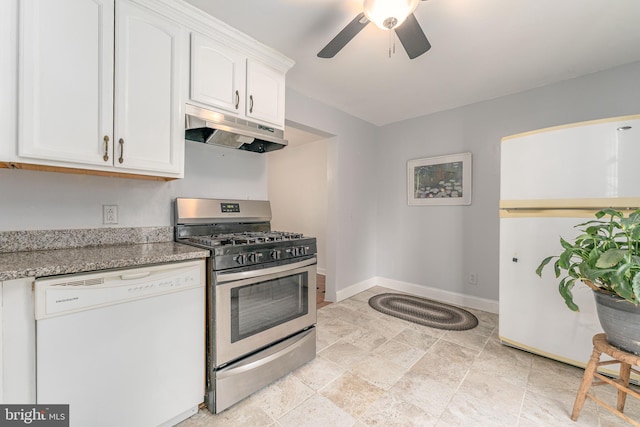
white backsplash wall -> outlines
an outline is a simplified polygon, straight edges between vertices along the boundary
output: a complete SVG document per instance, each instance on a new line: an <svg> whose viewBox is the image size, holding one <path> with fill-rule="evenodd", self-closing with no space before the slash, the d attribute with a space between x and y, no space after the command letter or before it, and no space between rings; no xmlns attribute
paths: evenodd
<svg viewBox="0 0 640 427"><path fill-rule="evenodd" d="M186 141L185 178L168 182L33 171L0 169L0 231L107 227L102 222L102 205L118 205L119 223L109 227L140 227L173 225L173 200L177 197L230 198L266 200L268 196L266 159L265 155Z"/></svg>
<svg viewBox="0 0 640 427"><path fill-rule="evenodd" d="M378 232L377 245L377 276L395 280L498 301L499 200L500 140L505 136L552 126L589 120L640 113L640 62L524 92L386 126L381 129L375 167L377 171ZM406 162L412 159L466 152L473 153L472 206L407 206ZM477 285L470 284L468 279L471 272L477 275Z"/></svg>
<svg viewBox="0 0 640 427"><path fill-rule="evenodd" d="M268 154L268 179L269 197L272 209L272 229L277 230L301 232L308 236L316 237L317 244L318 272L326 275L326 244L328 199L327 186L327 140L322 140L295 146L291 146Z"/></svg>

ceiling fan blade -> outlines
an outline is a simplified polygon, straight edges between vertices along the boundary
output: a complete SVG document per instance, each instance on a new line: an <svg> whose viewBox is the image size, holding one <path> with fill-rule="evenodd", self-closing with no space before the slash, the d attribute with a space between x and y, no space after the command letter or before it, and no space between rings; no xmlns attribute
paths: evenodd
<svg viewBox="0 0 640 427"><path fill-rule="evenodd" d="M429 50L431 46L420 26L414 14L410 14L406 19L404 23L394 30L396 33L411 60L421 55Z"/></svg>
<svg viewBox="0 0 640 427"><path fill-rule="evenodd" d="M321 50L317 55L319 58L332 58L351 40L369 23L368 19L365 17L364 13L360 13Z"/></svg>

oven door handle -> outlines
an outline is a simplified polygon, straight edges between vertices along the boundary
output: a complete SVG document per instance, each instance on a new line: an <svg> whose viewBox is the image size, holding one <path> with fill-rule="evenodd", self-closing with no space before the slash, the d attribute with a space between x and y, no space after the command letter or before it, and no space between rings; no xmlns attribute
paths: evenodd
<svg viewBox="0 0 640 427"><path fill-rule="evenodd" d="M312 265L317 264L317 259L314 257L307 260L289 264L257 270L248 271L233 273L216 273L216 282L217 284L238 280L254 278L270 274L275 274L295 270L295 269Z"/></svg>

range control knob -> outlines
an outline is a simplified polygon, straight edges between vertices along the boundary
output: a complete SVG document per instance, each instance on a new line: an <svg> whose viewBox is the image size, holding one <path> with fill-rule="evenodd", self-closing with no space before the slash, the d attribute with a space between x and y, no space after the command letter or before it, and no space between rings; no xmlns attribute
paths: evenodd
<svg viewBox="0 0 640 427"><path fill-rule="evenodd" d="M244 254L239 254L233 258L238 264L245 264L247 260L247 256Z"/></svg>
<svg viewBox="0 0 640 427"><path fill-rule="evenodd" d="M286 249L286 252L290 254L290 256L294 257L298 255L298 248L294 247L293 247Z"/></svg>
<svg viewBox="0 0 640 427"><path fill-rule="evenodd" d="M308 252L309 247L306 247L302 246L298 248L298 255L306 255Z"/></svg>
<svg viewBox="0 0 640 427"><path fill-rule="evenodd" d="M248 255L248 261L252 263L254 263L259 262L263 255L264 254L260 253L253 252Z"/></svg>
<svg viewBox="0 0 640 427"><path fill-rule="evenodd" d="M277 260L281 259L281 251L279 250L272 250L270 254L271 258L275 260Z"/></svg>

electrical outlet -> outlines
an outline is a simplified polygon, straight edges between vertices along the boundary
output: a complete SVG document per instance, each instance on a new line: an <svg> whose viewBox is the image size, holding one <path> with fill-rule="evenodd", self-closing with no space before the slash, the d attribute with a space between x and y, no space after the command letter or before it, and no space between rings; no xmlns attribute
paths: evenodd
<svg viewBox="0 0 640 427"><path fill-rule="evenodd" d="M116 205L103 205L103 224L118 224L118 206Z"/></svg>
<svg viewBox="0 0 640 427"><path fill-rule="evenodd" d="M472 285L477 285L477 273L470 273L468 279L468 283Z"/></svg>

